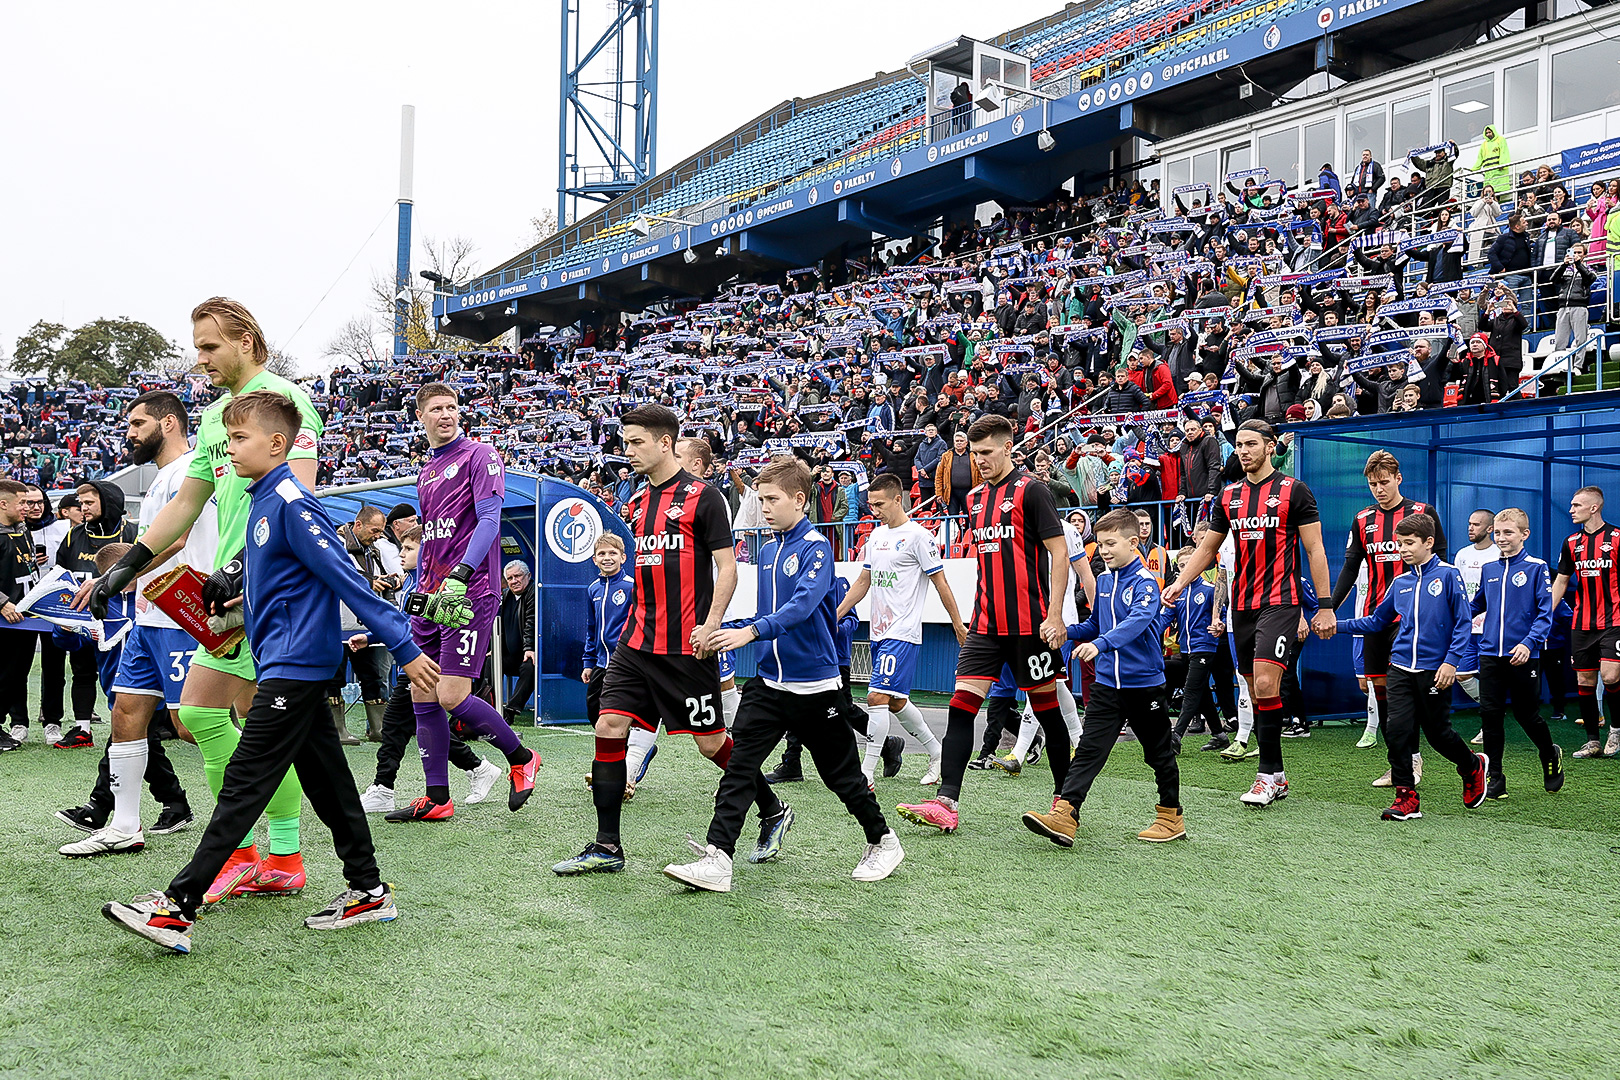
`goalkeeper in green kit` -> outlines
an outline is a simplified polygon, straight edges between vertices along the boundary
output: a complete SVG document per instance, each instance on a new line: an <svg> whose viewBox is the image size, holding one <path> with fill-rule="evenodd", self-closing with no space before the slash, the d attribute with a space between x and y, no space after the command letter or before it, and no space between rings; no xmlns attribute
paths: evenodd
<svg viewBox="0 0 1620 1080"><path fill-rule="evenodd" d="M255 317L239 302L217 296L197 306L190 315L199 364L214 385L228 391L201 414L195 459L177 494L157 515L139 541L105 576L87 583L77 595L75 606L102 607L189 530L211 497L216 501L219 539L213 566L194 569L213 572L203 588L202 599L211 614L239 622L243 580L243 552L250 506L249 479L236 475L227 454L227 435L220 415L232 396L265 389L284 395L296 405L303 422L287 458L294 476L312 491L316 482L316 448L323 424L304 390L267 370L268 347ZM247 640L220 658L198 649L182 690L179 721L192 734L203 759L208 782L217 799L227 765L241 737L231 718L231 706L246 718L256 689L255 663ZM299 893L307 878L300 852L299 818L303 795L295 772L290 769L266 808L269 853L262 858L250 832L203 896L207 905L234 895Z"/></svg>

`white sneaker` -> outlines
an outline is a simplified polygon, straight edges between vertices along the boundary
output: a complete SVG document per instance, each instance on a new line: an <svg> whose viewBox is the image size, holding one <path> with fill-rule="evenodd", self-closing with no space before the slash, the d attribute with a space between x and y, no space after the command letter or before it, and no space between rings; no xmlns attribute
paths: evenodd
<svg viewBox="0 0 1620 1080"><path fill-rule="evenodd" d="M1470 745L1483 745L1484 739L1483 729L1470 740Z"/></svg>
<svg viewBox="0 0 1620 1080"><path fill-rule="evenodd" d="M1280 785L1276 784L1262 776L1257 776L1254 784L1249 791L1241 795L1240 800L1243 804L1255 807L1265 807L1278 800L1286 789Z"/></svg>
<svg viewBox="0 0 1620 1080"><path fill-rule="evenodd" d="M60 724L49 724L43 726L43 741L48 744L54 743L60 741L62 737L62 729Z"/></svg>
<svg viewBox="0 0 1620 1080"><path fill-rule="evenodd" d="M1422 763L1421 754L1414 754L1412 759L1413 777L1414 786L1422 781ZM1374 788L1387 788L1393 786L1392 769L1386 771L1382 776L1371 783Z"/></svg>
<svg viewBox="0 0 1620 1080"><path fill-rule="evenodd" d="M902 861L904 854L897 836L891 828L878 843L868 844L862 857L850 876L855 880L865 882L875 882L887 878Z"/></svg>
<svg viewBox="0 0 1620 1080"><path fill-rule="evenodd" d="M921 779L920 784L926 786L938 785L940 779L942 758L938 757L932 757L928 768Z"/></svg>
<svg viewBox="0 0 1620 1080"><path fill-rule="evenodd" d="M23 725L13 725L10 729L10 735L12 739L20 743L26 742L28 728Z"/></svg>
<svg viewBox="0 0 1620 1080"><path fill-rule="evenodd" d="M144 847L144 837L140 828L132 833L125 833L106 827L94 832L84 839L60 846L59 853L65 856L75 858L91 857L128 852L140 852Z"/></svg>
<svg viewBox="0 0 1620 1080"><path fill-rule="evenodd" d="M1392 769L1390 769L1373 781L1371 786L1378 788L1387 788L1393 786L1392 773Z"/></svg>
<svg viewBox="0 0 1620 1080"><path fill-rule="evenodd" d="M732 858L712 845L703 846L689 839L688 844L700 857L692 863L667 865L663 871L666 876L696 889L718 892L731 892L733 863Z"/></svg>
<svg viewBox="0 0 1620 1080"><path fill-rule="evenodd" d="M1604 756L1609 757L1613 757L1620 753L1620 730L1611 729L1604 748Z"/></svg>
<svg viewBox="0 0 1620 1080"><path fill-rule="evenodd" d="M1603 756L1603 745L1595 740L1589 740L1583 744L1581 748L1577 749L1572 756L1576 758L1590 758Z"/></svg>
<svg viewBox="0 0 1620 1080"><path fill-rule="evenodd" d="M464 771L469 783L469 791L464 801L468 804L480 803L487 798L495 783L505 775L505 771L485 759L476 769Z"/></svg>
<svg viewBox="0 0 1620 1080"><path fill-rule="evenodd" d="M387 813L396 809L394 789L377 784L372 784L361 796L362 809L367 813Z"/></svg>

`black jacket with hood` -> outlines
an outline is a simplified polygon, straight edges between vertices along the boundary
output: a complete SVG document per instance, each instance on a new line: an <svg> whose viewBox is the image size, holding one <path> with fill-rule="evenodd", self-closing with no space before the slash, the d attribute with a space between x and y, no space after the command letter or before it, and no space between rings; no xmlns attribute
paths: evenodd
<svg viewBox="0 0 1620 1080"><path fill-rule="evenodd" d="M125 519L125 494L118 486L105 481L89 481L101 498L101 516L72 527L60 544L55 556L56 563L83 579L96 576L95 555L103 547L112 543L133 543L137 536L137 524Z"/></svg>

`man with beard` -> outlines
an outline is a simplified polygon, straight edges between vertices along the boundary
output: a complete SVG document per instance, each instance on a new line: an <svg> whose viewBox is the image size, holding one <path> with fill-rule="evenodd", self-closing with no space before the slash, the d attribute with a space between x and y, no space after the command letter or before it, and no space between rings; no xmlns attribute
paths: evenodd
<svg viewBox="0 0 1620 1080"><path fill-rule="evenodd" d="M185 537L155 555L151 569L137 582L136 618L125 643L111 690L114 696L110 738L95 787L85 805L57 813L63 822L92 834L84 839L61 847L60 853L69 857L87 857L143 850L144 836L139 815L142 777L164 810L149 831L164 834L180 831L194 822L187 798L159 740L149 737L150 722L160 706L178 712L182 688L198 643L138 591L182 562L197 568L211 564L217 532L211 503ZM186 409L175 394L153 390L134 399L126 412L129 461L134 465L154 463L160 468L140 506L140 530L142 534L178 490L191 463Z"/></svg>

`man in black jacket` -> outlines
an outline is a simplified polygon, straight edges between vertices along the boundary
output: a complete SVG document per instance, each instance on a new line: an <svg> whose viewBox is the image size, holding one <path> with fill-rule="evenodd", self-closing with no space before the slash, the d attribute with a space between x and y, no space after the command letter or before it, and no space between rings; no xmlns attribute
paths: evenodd
<svg viewBox="0 0 1620 1080"><path fill-rule="evenodd" d="M97 576L95 554L110 543L133 544L137 537L137 525L124 517L125 494L117 485L104 481L89 481L80 485L76 492L83 517L82 523L71 528L55 552L56 564L70 571L82 582ZM66 734L51 730L57 725L46 725L45 736L57 748L77 748L93 746L90 731L99 684L96 649L81 648L67 654L71 671L70 699L74 717L74 727Z"/></svg>
<svg viewBox="0 0 1620 1080"><path fill-rule="evenodd" d="M1529 271L1534 261L1533 247L1527 231L1523 213L1515 212L1509 216L1508 228L1499 235L1488 251L1488 262L1492 275L1501 275L1500 281L1516 293L1518 307L1522 310L1527 308L1531 300L1532 276Z"/></svg>
<svg viewBox="0 0 1620 1080"><path fill-rule="evenodd" d="M1223 464L1220 449L1215 438L1207 436L1201 422L1195 418L1189 418L1183 423L1184 439L1178 454L1181 468L1181 492L1189 502L1195 502L1220 490L1220 476Z"/></svg>
<svg viewBox="0 0 1620 1080"><path fill-rule="evenodd" d="M24 618L15 606L31 586L36 569L33 538L23 520L22 497L29 489L22 482L0 477L0 618L11 624ZM26 649L14 644L0 655L0 719L27 732L27 706L28 672L33 663L33 636L14 633L10 636L29 641ZM0 728L0 752L17 749L22 743Z"/></svg>
<svg viewBox="0 0 1620 1080"><path fill-rule="evenodd" d="M519 560L511 560L502 569L505 584L498 613L501 630L502 670L506 676L516 676L517 683L503 710L509 726L528 701L535 688L536 628L536 600L538 592L532 585L532 577L526 565Z"/></svg>
<svg viewBox="0 0 1620 1080"><path fill-rule="evenodd" d="M1151 401L1139 386L1130 379L1128 373L1123 366L1114 371L1113 387L1108 391L1101 412L1109 414L1116 414L1147 411L1151 409Z"/></svg>
<svg viewBox="0 0 1620 1080"><path fill-rule="evenodd" d="M1445 385L1451 373L1452 362L1448 357L1452 342L1446 338L1438 354L1432 353L1429 339L1419 339L1412 343L1412 353L1423 373L1423 378L1419 383L1421 408L1437 408L1443 406Z"/></svg>

